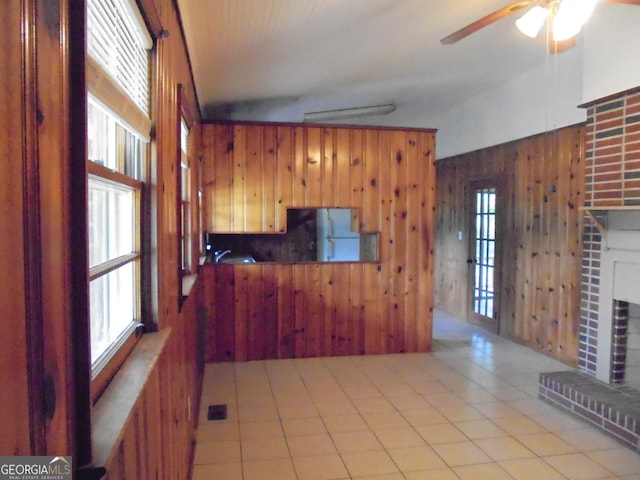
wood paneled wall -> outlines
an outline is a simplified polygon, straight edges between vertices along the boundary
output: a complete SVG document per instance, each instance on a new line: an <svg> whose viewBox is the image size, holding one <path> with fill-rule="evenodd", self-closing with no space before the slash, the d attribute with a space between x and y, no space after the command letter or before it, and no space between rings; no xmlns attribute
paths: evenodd
<svg viewBox="0 0 640 480"><path fill-rule="evenodd" d="M42 2L33 0L0 1L2 29L0 116L0 191L2 195L0 253L0 426L0 455L73 455L76 468L91 461L91 402L89 394L90 374L89 370L86 187L86 116L84 71L85 49L85 0ZM153 59L152 116L156 127L152 146L153 182L148 186L156 200L152 212L150 249L157 253L148 273L155 278L146 294L155 298L145 324L172 330L156 373L152 374L140 408L133 413L109 466L111 478L189 478L203 355L198 355L198 322L203 301L197 290L180 308L179 296L179 239L177 233L179 146L178 84L182 85L186 105L197 122L198 113L186 50L173 0L140 0L139 4L153 12L155 26L170 33L158 39ZM140 421L150 415L150 408L158 423ZM149 470L132 471L146 464Z"/></svg>
<svg viewBox="0 0 640 480"><path fill-rule="evenodd" d="M291 125L216 124L203 126L203 229L214 232L285 232L287 207L351 207L358 212L360 231L379 232L379 262L340 264L297 264L209 265L202 270L205 300L209 311L207 360L213 361L426 351L431 349L432 291L435 188L434 151L434 132L426 130L399 130Z"/></svg>
<svg viewBox="0 0 640 480"><path fill-rule="evenodd" d="M152 76L152 117L155 121L155 139L152 150L155 175L152 184L156 200L152 224L156 227L151 248L156 252L153 261L157 281L154 285L157 302L153 317L159 330L172 328L159 367L160 399L161 413L160 417L161 449L151 461L156 463L163 473L159 478L184 479L189 478L193 454L193 431L196 424L202 369L202 359L196 356L199 335L198 318L201 306L201 298L196 287L185 304L181 302L179 217L180 127L182 109L186 109L191 119L199 122L199 109L196 102L186 47L179 23L175 0L145 0L141 2L148 10L156 10L160 25L166 33L156 39ZM190 138L190 150L199 150L199 137L196 127L194 136ZM197 162L192 162L193 174L197 176ZM138 434L149 434L143 430L138 430ZM197 205L196 199L192 197L192 205ZM196 259L200 252L195 252Z"/></svg>
<svg viewBox="0 0 640 480"><path fill-rule="evenodd" d="M0 160L2 207L0 215L0 261L2 298L0 304L0 366L2 381L0 455L19 455L74 454L77 461L86 461L90 451L79 440L89 424L88 408L77 408L84 401L88 402L88 369L88 357L82 349L87 329L75 320L86 311L87 293L76 291L79 285L86 287L86 264L73 262L73 240L86 234L85 164L84 143L72 141L84 126L84 99L73 99L78 111L72 110L72 91L82 90L84 57L77 55L84 47L83 14L71 15L74 1L44 2L12 0L1 4L3 50L0 56L2 72L0 99L2 106L0 138L2 156ZM86 243L77 247L78 257L84 262ZM68 215L79 207L77 215Z"/></svg>
<svg viewBox="0 0 640 480"><path fill-rule="evenodd" d="M180 361L184 368L179 372L175 365L177 359L171 357L184 348L180 345L184 338L195 338L199 335L197 319L202 302L201 289L197 284L183 306L184 314L195 320L182 323L176 332L173 326L166 344L151 368L139 378L129 377L117 378L115 382L145 381L144 388L137 398L127 399L134 405L116 444L106 458L98 458L107 470L106 480L145 479L190 479L192 456L193 431L198 419L200 388L193 385L200 382L201 372L194 365L202 365L203 355L196 342L183 352ZM151 356L146 345L136 354L145 360ZM103 408L99 399L96 410L117 408L113 403ZM100 425L93 425L97 428L105 428L104 421L109 422L109 418L102 418ZM184 413L177 407L177 399L184 403ZM151 335L166 335L167 330ZM186 375L183 379L176 378L175 375Z"/></svg>
<svg viewBox="0 0 640 480"><path fill-rule="evenodd" d="M437 162L437 184L435 306L462 318L467 318L468 243L471 215L469 208L470 182L477 179L496 179L501 185L499 241L502 248L498 313L500 334L567 363L576 364L578 351L581 252L579 207L583 204L584 188L584 126L575 126L442 160ZM458 232L463 232L463 241L457 239Z"/></svg>
<svg viewBox="0 0 640 480"><path fill-rule="evenodd" d="M20 121L24 110L21 72L24 64L22 58L21 6L19 2L3 2L0 6L0 16L3 20L3 38L4 46L0 51L0 67L3 73L0 85L0 201L3 206L0 210L0 224L3 232L0 236L0 383L0 406L0 423L2 430L0 437L0 451L4 455L30 455L32 451L32 438L29 417L29 404L30 392L28 378L27 360L29 355L27 329L27 299L25 295L25 284L26 278L25 263L27 234L23 224L24 219L26 190L27 152L23 142L26 126Z"/></svg>

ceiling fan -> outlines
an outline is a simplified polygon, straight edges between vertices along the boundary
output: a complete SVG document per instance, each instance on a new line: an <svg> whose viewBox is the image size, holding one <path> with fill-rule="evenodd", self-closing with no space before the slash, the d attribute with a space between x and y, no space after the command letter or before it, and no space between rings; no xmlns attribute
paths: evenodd
<svg viewBox="0 0 640 480"><path fill-rule="evenodd" d="M526 12L515 23L519 30L524 34L532 38L536 37L546 22L550 23L550 50L554 53L558 53L572 47L575 43L575 37L590 17L598 3L614 3L636 5L640 5L640 0L521 0L510 4L483 17L441 39L441 43L446 45L455 43L473 33L501 19L522 11Z"/></svg>

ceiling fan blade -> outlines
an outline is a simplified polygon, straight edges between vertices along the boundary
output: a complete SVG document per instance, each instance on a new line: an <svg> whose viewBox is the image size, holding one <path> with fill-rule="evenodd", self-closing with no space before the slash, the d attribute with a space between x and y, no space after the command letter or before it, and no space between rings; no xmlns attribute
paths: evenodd
<svg viewBox="0 0 640 480"><path fill-rule="evenodd" d="M440 41L443 45L452 44L481 29L503 18L504 18L521 9L529 6L536 2L532 0L524 0L513 3L485 16L462 28L442 39Z"/></svg>
<svg viewBox="0 0 640 480"><path fill-rule="evenodd" d="M549 54L558 54L568 50L572 48L576 45L576 40L575 36L565 40L559 41L555 41L552 39L549 40Z"/></svg>

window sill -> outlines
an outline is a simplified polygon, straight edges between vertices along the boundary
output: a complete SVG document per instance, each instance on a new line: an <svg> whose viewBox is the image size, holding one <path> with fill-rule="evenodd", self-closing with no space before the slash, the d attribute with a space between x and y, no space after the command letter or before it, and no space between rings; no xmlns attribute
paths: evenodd
<svg viewBox="0 0 640 480"><path fill-rule="evenodd" d="M171 332L169 328L158 332L145 334L138 342L125 362L95 405L92 414L92 432L93 464L100 466L107 466L112 457L116 453L127 426L145 389L150 374L156 365Z"/></svg>

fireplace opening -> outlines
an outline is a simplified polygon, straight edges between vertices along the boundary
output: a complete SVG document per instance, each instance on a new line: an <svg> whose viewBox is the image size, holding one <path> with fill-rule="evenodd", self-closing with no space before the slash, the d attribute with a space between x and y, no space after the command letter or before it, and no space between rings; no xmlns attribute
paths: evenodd
<svg viewBox="0 0 640 480"><path fill-rule="evenodd" d="M640 388L640 305L620 300L613 300L612 329L611 383L624 383L635 388Z"/></svg>

